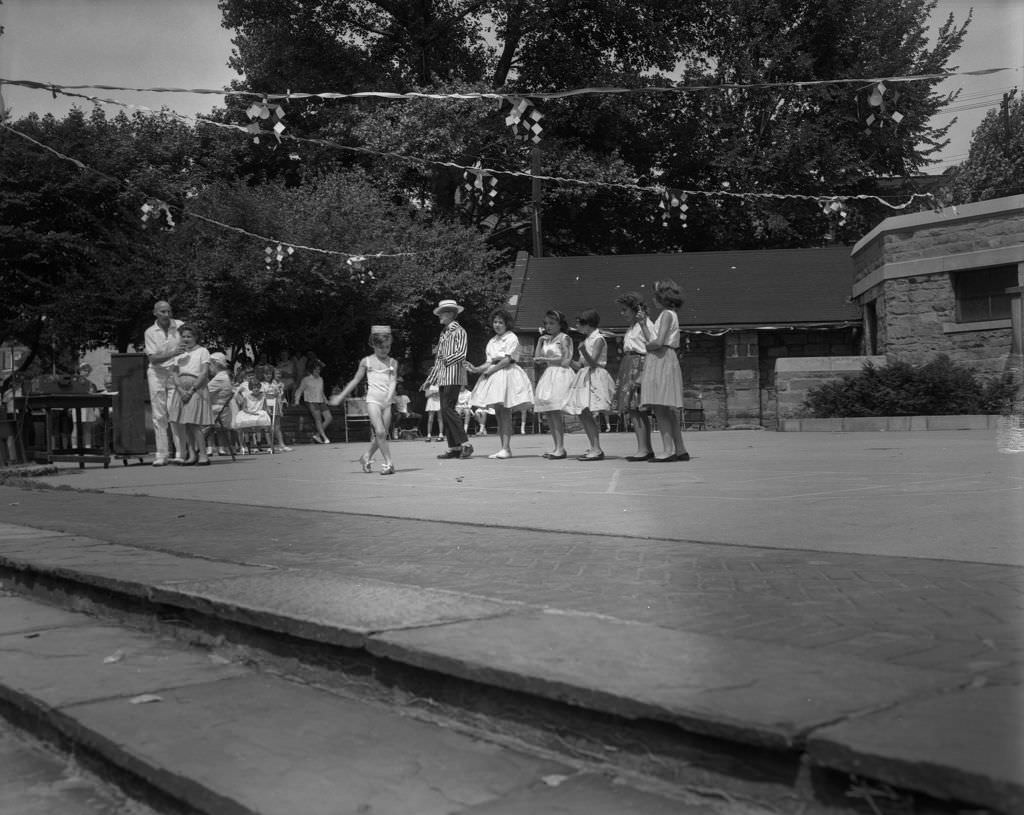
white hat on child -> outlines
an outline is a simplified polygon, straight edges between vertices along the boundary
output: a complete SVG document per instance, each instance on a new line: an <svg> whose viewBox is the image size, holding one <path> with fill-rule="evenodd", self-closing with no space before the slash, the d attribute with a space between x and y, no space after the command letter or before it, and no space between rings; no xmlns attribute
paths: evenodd
<svg viewBox="0 0 1024 815"><path fill-rule="evenodd" d="M388 325L372 325L370 331L371 335L385 334L390 335L391 333L391 327Z"/></svg>

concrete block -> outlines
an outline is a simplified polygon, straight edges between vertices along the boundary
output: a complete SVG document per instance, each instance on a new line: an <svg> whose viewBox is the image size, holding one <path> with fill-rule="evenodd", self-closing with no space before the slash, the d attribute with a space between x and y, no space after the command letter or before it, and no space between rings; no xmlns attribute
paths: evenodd
<svg viewBox="0 0 1024 815"><path fill-rule="evenodd" d="M905 416L896 416L892 417L887 417L888 421L888 430L893 431L909 431L912 429L911 424L911 417Z"/></svg>
<svg viewBox="0 0 1024 815"><path fill-rule="evenodd" d="M800 430L806 432L841 432L843 429L843 419L837 418L805 418L800 420Z"/></svg>
<svg viewBox="0 0 1024 815"><path fill-rule="evenodd" d="M874 432L889 430L889 425L887 417L847 417L842 420L843 430L847 432Z"/></svg>
<svg viewBox="0 0 1024 815"><path fill-rule="evenodd" d="M983 430L988 428L988 418L983 415L949 415L945 416L926 416L926 425L929 430Z"/></svg>
<svg viewBox="0 0 1024 815"><path fill-rule="evenodd" d="M952 798L1005 813L1024 813L1024 728L1024 692L1020 686L1001 686L960 691L901 703L892 708L816 730L808 739L807 750L812 761L823 766L879 780L901 787L922 791L939 798Z"/></svg>
<svg viewBox="0 0 1024 815"><path fill-rule="evenodd" d="M58 608L46 606L15 596L0 598L0 634L23 633L48 629L88 624L95 621L80 613L69 612Z"/></svg>
<svg viewBox="0 0 1024 815"><path fill-rule="evenodd" d="M385 813L389 815L436 815L472 809L528 787L539 787L547 774L571 775L573 770L552 760L532 757L400 714L381 705L371 705L268 676L252 675L244 678L162 691L160 704L127 705L122 699L77 706L65 711L66 727L79 740L97 745L109 759L204 813L294 813L298 815L336 815L340 813Z"/></svg>
<svg viewBox="0 0 1024 815"><path fill-rule="evenodd" d="M305 639L350 647L362 647L367 636L373 632L503 615L519 607L514 604L504 604L447 591L407 586L373 579L351 578L305 571L289 570L232 579L207 580L157 588L151 593L154 601L185 608Z"/></svg>
<svg viewBox="0 0 1024 815"><path fill-rule="evenodd" d="M674 724L689 731L787 750L801 744L806 733L826 723L963 681L955 675L904 668L840 655L732 638L712 636L561 612L544 612L381 634L368 639L367 648L379 656L476 681L546 697L630 718L648 718Z"/></svg>
<svg viewBox="0 0 1024 815"><path fill-rule="evenodd" d="M19 633L0 637L0 697L20 706L26 699L51 707L58 707L94 700L156 692L169 687L202 683L238 676L246 672L241 666L213 664L202 651L184 651L175 643L162 643L149 636L119 627L92 625L45 630L32 637ZM120 658L111 662L103 661L118 654ZM122 698L118 704L129 707Z"/></svg>

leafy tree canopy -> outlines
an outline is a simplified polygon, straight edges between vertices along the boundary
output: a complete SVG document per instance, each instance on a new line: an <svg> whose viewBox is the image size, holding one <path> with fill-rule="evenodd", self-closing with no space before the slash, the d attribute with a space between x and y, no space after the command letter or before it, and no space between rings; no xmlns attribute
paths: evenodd
<svg viewBox="0 0 1024 815"><path fill-rule="evenodd" d="M1009 100L1005 109L994 109L987 114L973 134L967 160L952 172L950 187L954 203L966 203L1024 193L1024 99L1017 97Z"/></svg>

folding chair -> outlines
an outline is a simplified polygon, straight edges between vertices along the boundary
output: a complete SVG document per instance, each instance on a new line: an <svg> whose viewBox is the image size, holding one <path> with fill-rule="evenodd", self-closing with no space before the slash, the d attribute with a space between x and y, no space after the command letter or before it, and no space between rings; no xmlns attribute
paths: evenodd
<svg viewBox="0 0 1024 815"><path fill-rule="evenodd" d="M349 435L350 425L369 425L370 421L365 398L359 397L349 397L344 400L343 407L343 421L345 433L345 442L349 443Z"/></svg>
<svg viewBox="0 0 1024 815"><path fill-rule="evenodd" d="M223 432L227 434L228 444L227 446L231 456L232 461L236 461L236 454L234 448L234 444L231 435L234 431L228 426L224 424L225 413L230 416L230 403L234 398L234 394L232 391L225 400L219 403L219 409L216 413L214 423L204 430L204 436L203 440L204 446L209 446L207 442L210 435L212 434L215 441L218 437L218 433ZM211 405L212 409L218 405Z"/></svg>

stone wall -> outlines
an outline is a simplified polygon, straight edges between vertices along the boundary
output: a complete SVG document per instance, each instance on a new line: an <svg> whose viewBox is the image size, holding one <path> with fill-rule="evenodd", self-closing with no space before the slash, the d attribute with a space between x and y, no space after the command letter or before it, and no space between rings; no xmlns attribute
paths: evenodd
<svg viewBox="0 0 1024 815"><path fill-rule="evenodd" d="M876 365L886 365L886 357L879 355L874 356L796 357L778 359L776 364L774 384L777 400L777 418L780 428L785 420L800 418L803 414L802 406L807 397L808 391L827 382L834 381L845 375L857 375L868 361Z"/></svg>
<svg viewBox="0 0 1024 815"><path fill-rule="evenodd" d="M776 363L782 359L796 357L828 357L832 356L847 357L857 354L860 350L858 339L860 332L860 327L779 331L759 331L759 380L761 384L761 424L770 429L776 429L779 411L776 384Z"/></svg>
<svg viewBox="0 0 1024 815"><path fill-rule="evenodd" d="M725 342L724 337L701 334L684 334L685 344L681 359L685 391L698 394L702 398L708 427L724 428L727 423L727 416L724 374L724 362Z"/></svg>
<svg viewBox="0 0 1024 815"><path fill-rule="evenodd" d="M855 269L854 296L863 307L873 303L877 315L876 349L890 359L920 364L942 353L988 377L1005 372L1011 350L1013 331L1008 320L969 324L958 323L954 274L989 267L1018 265L1019 276L1024 278L1024 195L966 205L938 213L919 213L889 218L858 243L852 253ZM869 350L863 343L860 351Z"/></svg>

